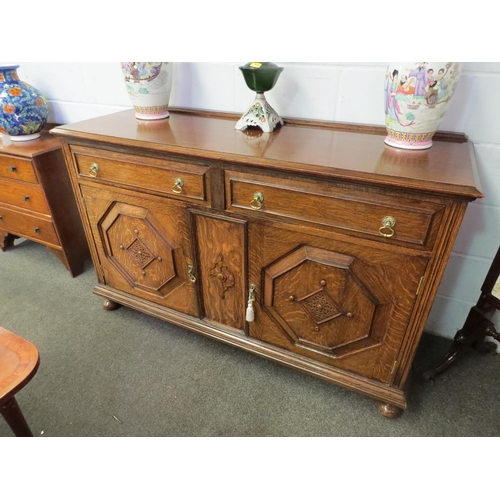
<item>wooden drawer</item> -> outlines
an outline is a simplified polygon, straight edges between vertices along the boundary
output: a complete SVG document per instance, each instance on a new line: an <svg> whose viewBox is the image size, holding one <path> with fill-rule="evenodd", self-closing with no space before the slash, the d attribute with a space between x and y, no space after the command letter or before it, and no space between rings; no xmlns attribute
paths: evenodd
<svg viewBox="0 0 500 500"><path fill-rule="evenodd" d="M424 200L407 198L364 191L358 188L340 187L335 184L274 178L267 176L228 171L226 175L226 210L242 212L256 212L293 219L300 223L311 222L342 230L352 231L358 235L388 241L396 241L432 247L434 238L432 228L435 221L442 216L445 205ZM383 219L389 216L395 220L392 237L382 236L379 229L383 228ZM262 197L262 202L254 201L259 192ZM391 234L391 229L381 229L387 234Z"/></svg>
<svg viewBox="0 0 500 500"><path fill-rule="evenodd" d="M4 205L0 204L0 230L43 243L59 246L60 243L51 219L28 214L15 210Z"/></svg>
<svg viewBox="0 0 500 500"><path fill-rule="evenodd" d="M34 211L42 214L51 215L47 204L45 195L41 188L36 185L18 182L10 182L0 178L0 202L21 208Z"/></svg>
<svg viewBox="0 0 500 500"><path fill-rule="evenodd" d="M207 201L205 184L208 168L166 160L151 159L116 153L73 147L72 150L75 157L79 177L87 180L110 183L114 185L146 190L155 194L160 194L202 203Z"/></svg>
<svg viewBox="0 0 500 500"><path fill-rule="evenodd" d="M32 163L28 160L18 158L13 156L1 155L0 158L0 177L4 177L9 179L13 179L36 183L38 182Z"/></svg>

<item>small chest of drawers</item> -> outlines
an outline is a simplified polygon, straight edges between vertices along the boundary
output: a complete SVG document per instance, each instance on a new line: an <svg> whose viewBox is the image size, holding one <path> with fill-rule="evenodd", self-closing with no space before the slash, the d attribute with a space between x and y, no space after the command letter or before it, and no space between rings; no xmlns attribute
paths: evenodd
<svg viewBox="0 0 500 500"><path fill-rule="evenodd" d="M73 277L82 273L84 262L90 256L82 224L77 209L59 140L43 131L40 139L4 146L0 145L0 247L4 251L12 249L16 238L21 237L46 245L61 261Z"/></svg>

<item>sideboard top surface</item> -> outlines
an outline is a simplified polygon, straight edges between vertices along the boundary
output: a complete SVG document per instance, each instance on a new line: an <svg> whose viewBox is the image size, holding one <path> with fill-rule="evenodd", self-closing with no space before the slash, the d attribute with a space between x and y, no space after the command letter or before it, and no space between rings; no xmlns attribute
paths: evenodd
<svg viewBox="0 0 500 500"><path fill-rule="evenodd" d="M445 141L435 140L431 149L420 151L408 151L392 148L384 144L384 136L373 132L373 128L360 126L350 130L338 130L333 127L302 125L285 125L268 134L253 130L241 131L235 129L236 120L232 117L171 111L169 119L154 121L142 121L136 119L132 109L76 123L60 126L51 131L61 137L98 141L113 145L139 147L158 152L185 154L202 158L267 167L280 171L312 174L334 179L356 181L381 185L435 192L462 197L470 200L482 197L472 145L469 141Z"/></svg>

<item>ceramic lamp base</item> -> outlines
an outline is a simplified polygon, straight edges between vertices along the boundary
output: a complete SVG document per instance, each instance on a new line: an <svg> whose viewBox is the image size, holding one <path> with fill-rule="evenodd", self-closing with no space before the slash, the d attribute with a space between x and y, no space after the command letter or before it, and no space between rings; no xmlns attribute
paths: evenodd
<svg viewBox="0 0 500 500"><path fill-rule="evenodd" d="M37 139L40 137L40 133L36 133L32 134L23 135L15 136L10 136L10 139L15 142L22 142Z"/></svg>
<svg viewBox="0 0 500 500"><path fill-rule="evenodd" d="M255 98L252 104L239 120L235 127L238 130L243 130L250 126L259 127L263 132L270 133L279 125L283 125L283 120L269 104L266 99L264 93L257 93Z"/></svg>

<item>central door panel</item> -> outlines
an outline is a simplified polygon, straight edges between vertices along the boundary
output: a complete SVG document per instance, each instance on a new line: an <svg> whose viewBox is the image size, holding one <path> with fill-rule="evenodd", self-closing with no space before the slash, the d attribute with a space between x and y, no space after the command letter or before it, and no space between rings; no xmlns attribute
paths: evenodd
<svg viewBox="0 0 500 500"><path fill-rule="evenodd" d="M245 296L247 271L246 262L246 221L221 216L202 214L194 214L197 237L197 253L202 290L204 317L223 325L243 331L245 330L245 311L246 305Z"/></svg>

